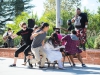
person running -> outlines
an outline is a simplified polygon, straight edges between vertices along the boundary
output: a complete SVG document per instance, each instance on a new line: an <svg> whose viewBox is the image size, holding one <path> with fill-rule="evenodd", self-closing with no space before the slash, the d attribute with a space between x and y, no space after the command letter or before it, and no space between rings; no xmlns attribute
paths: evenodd
<svg viewBox="0 0 100 75"><path fill-rule="evenodd" d="M31 39L33 39L31 46L32 53L34 54L35 58L36 59L31 59L30 62L32 64L38 63L40 60L40 55L42 55L40 67L39 65L39 68L46 68L44 66L46 59L46 55L43 48L44 44L44 41L46 37L46 32L47 32L49 28L49 24L47 23L42 23L42 24L39 30L36 32L32 34ZM34 35L38 32L44 32L42 34L36 35ZM34 36L35 36L35 37L34 38Z"/></svg>
<svg viewBox="0 0 100 75"><path fill-rule="evenodd" d="M21 36L24 41L24 43L20 48L16 50L13 64L10 65L10 67L15 67L16 65L17 60L18 56L21 52L24 52L25 55L29 62L29 59L28 54L31 50L31 46L32 40L30 40L30 37L33 31L33 29L28 28L26 24L27 23L22 22L19 26L21 27L21 30L16 33L16 34L11 37L14 38L18 36ZM32 64L29 63L29 67L33 67Z"/></svg>

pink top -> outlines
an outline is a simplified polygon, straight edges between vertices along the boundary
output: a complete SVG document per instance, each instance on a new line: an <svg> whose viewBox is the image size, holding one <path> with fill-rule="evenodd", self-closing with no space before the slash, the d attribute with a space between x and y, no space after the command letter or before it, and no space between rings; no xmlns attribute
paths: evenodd
<svg viewBox="0 0 100 75"><path fill-rule="evenodd" d="M58 38L61 42L62 38L62 35L60 34L56 34L58 35ZM65 41L62 41L62 45L65 45Z"/></svg>
<svg viewBox="0 0 100 75"><path fill-rule="evenodd" d="M61 34L60 34L56 34L58 35L58 38L61 42L62 36Z"/></svg>

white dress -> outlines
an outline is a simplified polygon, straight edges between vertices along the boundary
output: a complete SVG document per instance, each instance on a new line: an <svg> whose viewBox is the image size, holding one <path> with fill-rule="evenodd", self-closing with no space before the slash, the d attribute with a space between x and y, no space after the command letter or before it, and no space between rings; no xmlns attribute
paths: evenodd
<svg viewBox="0 0 100 75"><path fill-rule="evenodd" d="M46 54L48 59L51 63L55 61L56 60L61 60L62 59L62 55L60 51L60 48L63 48L65 46L59 46L55 48L54 47L50 41L50 45L47 41L44 46L44 50Z"/></svg>

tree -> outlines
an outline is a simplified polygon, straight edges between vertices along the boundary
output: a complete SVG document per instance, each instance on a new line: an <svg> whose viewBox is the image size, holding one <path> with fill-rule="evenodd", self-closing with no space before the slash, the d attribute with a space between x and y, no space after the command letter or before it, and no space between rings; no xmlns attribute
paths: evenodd
<svg viewBox="0 0 100 75"><path fill-rule="evenodd" d="M75 8L81 5L81 0L61 0L61 10L63 10L70 11L74 9L72 8ZM55 6L56 8L56 0L46 0L46 2L44 2L45 13L47 11L56 10Z"/></svg>
<svg viewBox="0 0 100 75"><path fill-rule="evenodd" d="M33 5L29 5L29 2L32 0L1 0L0 5L0 19L1 17L0 21L1 19L0 24L0 30L1 32L2 28L5 28L5 23L6 25L7 21L13 21L14 17L20 15L21 13L22 12L28 10L28 9L33 7Z"/></svg>
<svg viewBox="0 0 100 75"><path fill-rule="evenodd" d="M46 0L46 2L44 2L44 9L45 7L44 13L40 20L46 22L48 22L50 25L50 29L48 33L49 36L53 31L53 27L55 27L56 21L56 7L55 9L56 5L56 1L55 3L56 0ZM72 15L74 15L74 9L82 4L79 2L82 0L61 0L61 18L63 21L63 27L65 27L66 29L67 25L66 24L67 20L72 18Z"/></svg>
<svg viewBox="0 0 100 75"><path fill-rule="evenodd" d="M38 19L37 14L32 14L32 16L30 15L26 12L22 12L21 14L14 18L14 19L13 23L8 23L6 24L6 28L11 28L14 32L15 33L20 30L19 24L22 22L24 22L28 24L28 19L32 18L33 20L35 17L35 23L38 24L39 24L39 23Z"/></svg>
<svg viewBox="0 0 100 75"><path fill-rule="evenodd" d="M14 32L15 33L20 30L19 24L22 22L26 22L27 24L28 19L31 18L27 12L23 12L15 18L14 19L13 23L9 24L10 23L6 24L7 29L8 28L11 28Z"/></svg>

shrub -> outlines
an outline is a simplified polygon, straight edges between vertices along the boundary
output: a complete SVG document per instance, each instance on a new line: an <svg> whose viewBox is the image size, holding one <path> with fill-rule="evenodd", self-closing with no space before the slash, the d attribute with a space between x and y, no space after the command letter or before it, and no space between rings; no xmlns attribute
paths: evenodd
<svg viewBox="0 0 100 75"><path fill-rule="evenodd" d="M3 43L2 35L0 35L0 45L4 44Z"/></svg>
<svg viewBox="0 0 100 75"><path fill-rule="evenodd" d="M16 37L14 40L14 44L15 46L19 45L21 38L22 37Z"/></svg>
<svg viewBox="0 0 100 75"><path fill-rule="evenodd" d="M93 37L89 37L87 38L86 47L89 48L94 48L94 43L96 36L91 36Z"/></svg>
<svg viewBox="0 0 100 75"><path fill-rule="evenodd" d="M100 49L100 35L95 39L94 48L99 49Z"/></svg>

